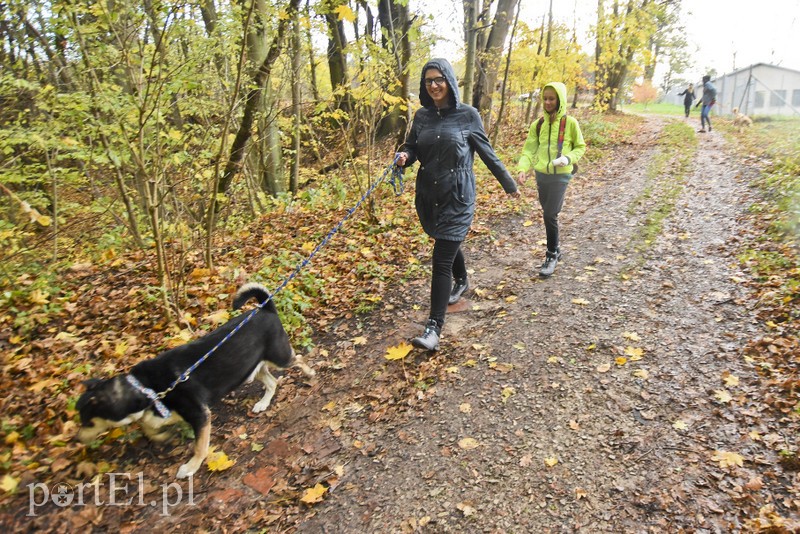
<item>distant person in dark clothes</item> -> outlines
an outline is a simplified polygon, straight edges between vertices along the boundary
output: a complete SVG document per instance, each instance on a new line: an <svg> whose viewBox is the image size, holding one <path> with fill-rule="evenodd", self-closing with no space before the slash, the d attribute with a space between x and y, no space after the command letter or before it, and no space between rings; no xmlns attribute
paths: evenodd
<svg viewBox="0 0 800 534"><path fill-rule="evenodd" d="M419 160L420 164L416 180L416 210L424 231L434 239L429 319L422 334L411 341L414 347L432 351L437 350L448 304L457 302L468 286L466 265L461 245L469 230L475 210L476 184L473 169L474 153L477 152L481 159L509 195L519 196L516 182L496 155L487 137L479 114L476 109L459 101L458 85L453 68L446 59L431 59L422 69L419 94L422 107L416 111L410 131L400 152L396 156L396 163L403 168Z"/></svg>
<svg viewBox="0 0 800 534"><path fill-rule="evenodd" d="M700 133L706 133L705 125L708 124L708 133L712 130L710 118L710 110L716 102L717 90L710 80L710 76L706 75L702 77L703 85L703 93L702 97L695 106L696 107L702 104L701 113L701 126Z"/></svg>
<svg viewBox="0 0 800 534"><path fill-rule="evenodd" d="M688 118L690 113L691 108L694 100L695 100L694 89L693 84L690 83L686 89L682 92L677 94L684 97L685 116Z"/></svg>

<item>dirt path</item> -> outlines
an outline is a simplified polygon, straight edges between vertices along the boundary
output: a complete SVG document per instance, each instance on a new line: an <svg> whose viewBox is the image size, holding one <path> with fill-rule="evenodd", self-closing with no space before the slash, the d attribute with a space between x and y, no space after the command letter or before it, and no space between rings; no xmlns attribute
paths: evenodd
<svg viewBox="0 0 800 534"><path fill-rule="evenodd" d="M565 258L554 278L544 281L532 276L541 258L543 232L536 212L531 227L524 227L524 217L514 217L495 228L496 244L472 243L468 252L474 286L481 290L460 314L450 314L444 341L449 377L432 388L419 390L420 404L386 426L352 420L343 433L374 448L371 454L342 453L339 463L347 467L335 490L299 527L300 532L393 532L418 529L437 532L634 532L691 529L725 532L738 529L736 505L719 484L737 485L710 459L716 450L743 452L749 430L715 399L715 390L726 390L723 375L731 372L743 388L751 374L739 351L753 334L749 316L738 300L742 295L733 255L746 193L720 135L704 136L683 191L661 233L642 257L630 247L648 209L631 215L628 210L658 178L646 178L647 161L655 155L660 121L652 118L640 144L600 173L581 178L572 189L563 216ZM644 350L640 360L619 365L615 362L629 348ZM403 335L413 334L417 321L398 330ZM681 420L687 428L680 430L672 426ZM637 377L635 371L646 371L648 378ZM424 288L416 296L423 302Z"/></svg>
<svg viewBox="0 0 800 534"><path fill-rule="evenodd" d="M641 231L662 200L658 192L675 181L669 170L653 177L650 164L662 157L658 140L665 119L649 118L638 142L572 183L562 217L564 258L551 280L537 278L544 234L538 210L494 221L478 220L479 236L466 242L473 290L448 316L441 351L434 356L416 353L402 361L386 361L386 350L418 333L427 311L427 278L384 297L384 307L360 324L353 320L335 325L309 360L320 371L314 383L290 387L300 373L289 372L266 416L242 416L260 392L254 387L239 391L215 411L213 441L238 461L230 470L196 475L193 502L182 501L167 512L156 506L43 508L35 518L16 517L32 529L91 528L126 531L177 530L358 533L397 532L727 532L745 530L741 518L767 501L785 481L759 478L759 465L775 461L751 432L775 441L783 438L760 423L758 411L747 404L755 369L741 355L746 342L756 336L734 254L744 229L740 217L747 205L746 180L721 135L706 133L661 232L644 248ZM131 455L155 455L153 465L173 467L186 457L185 447L132 446ZM326 492L313 506L298 502L315 485ZM721 466L734 452L750 459L743 466Z"/></svg>

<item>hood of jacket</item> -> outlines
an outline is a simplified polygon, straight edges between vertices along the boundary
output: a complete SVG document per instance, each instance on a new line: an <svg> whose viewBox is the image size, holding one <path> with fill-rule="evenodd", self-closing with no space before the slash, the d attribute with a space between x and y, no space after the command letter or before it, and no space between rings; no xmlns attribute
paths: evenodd
<svg viewBox="0 0 800 534"><path fill-rule="evenodd" d="M562 116L566 115L567 103L567 93L565 84L561 82L550 82L543 87L542 95L545 89L549 87L555 90L559 101L559 105L556 114L555 120L559 120Z"/></svg>
<svg viewBox="0 0 800 534"><path fill-rule="evenodd" d="M438 69L446 79L448 87L448 98L450 102L450 107L454 109L460 107L460 102L458 86L454 70L448 60L441 58L433 58L424 65L420 78L420 90L419 88L420 101L423 107L436 109L435 103L428 93L425 83L425 74L428 69L433 68Z"/></svg>

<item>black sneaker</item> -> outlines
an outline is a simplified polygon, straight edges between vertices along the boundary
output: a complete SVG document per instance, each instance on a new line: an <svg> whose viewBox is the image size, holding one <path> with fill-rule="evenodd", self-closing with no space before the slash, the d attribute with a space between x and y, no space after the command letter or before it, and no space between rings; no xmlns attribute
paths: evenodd
<svg viewBox="0 0 800 534"><path fill-rule="evenodd" d="M436 320L432 319L429 319L422 335L414 338L411 341L412 346L429 351L437 351L439 347L439 337L441 329Z"/></svg>
<svg viewBox="0 0 800 534"><path fill-rule="evenodd" d="M542 277L550 277L554 273L556 266L562 255L558 249L555 253L548 251L546 253L546 258L544 262L540 268L539 275Z"/></svg>
<svg viewBox="0 0 800 534"><path fill-rule="evenodd" d="M469 287L468 281L466 277L455 280L449 299L449 304L451 305L457 303L461 298L464 293Z"/></svg>

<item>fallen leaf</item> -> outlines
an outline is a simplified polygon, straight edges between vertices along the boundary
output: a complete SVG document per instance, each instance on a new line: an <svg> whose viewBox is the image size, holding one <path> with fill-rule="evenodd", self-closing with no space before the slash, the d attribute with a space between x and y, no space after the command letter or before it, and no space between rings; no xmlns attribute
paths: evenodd
<svg viewBox="0 0 800 534"><path fill-rule="evenodd" d="M569 422L569 426L571 429L576 431L580 429L580 426L578 422L574 420L570 420Z"/></svg>
<svg viewBox="0 0 800 534"><path fill-rule="evenodd" d="M609 371L611 367L611 363L607 363L597 366L596 370L600 373L605 373Z"/></svg>
<svg viewBox="0 0 800 534"><path fill-rule="evenodd" d="M589 303L590 302L585 299L581 298L576 298L571 301L573 304L584 305L588 305Z"/></svg>
<svg viewBox="0 0 800 534"><path fill-rule="evenodd" d="M553 467L558 464L558 459L554 457L549 457L544 459L544 463L549 467Z"/></svg>
<svg viewBox="0 0 800 534"><path fill-rule="evenodd" d="M644 350L640 348L629 346L625 348L624 354L630 357L631 361L637 361L643 358Z"/></svg>
<svg viewBox="0 0 800 534"><path fill-rule="evenodd" d="M719 462L721 468L731 467L736 466L743 466L743 457L736 453L726 451L716 450L712 456L712 460Z"/></svg>
<svg viewBox="0 0 800 534"><path fill-rule="evenodd" d="M615 358L615 362L618 366L622 366L626 364L628 360L624 357L622 356Z"/></svg>
<svg viewBox="0 0 800 534"><path fill-rule="evenodd" d="M512 387L504 387L501 393L502 398L502 402L506 404L507 399L515 394L516 394L516 390Z"/></svg>
<svg viewBox="0 0 800 534"><path fill-rule="evenodd" d="M734 387L739 385L739 379L737 376L733 375L728 372L722 373L722 378L726 386L730 387Z"/></svg>
<svg viewBox="0 0 800 534"><path fill-rule="evenodd" d="M366 337L362 336L357 336L359 337L356 337L351 340L353 344L357 346L360 345L364 345L368 342L367 341Z"/></svg>
<svg viewBox="0 0 800 534"><path fill-rule="evenodd" d="M624 332L623 335L624 338L637 342L641 340L639 336L636 332Z"/></svg>
<svg viewBox="0 0 800 534"><path fill-rule="evenodd" d="M639 369L639 370L634 371L633 375L638 378L647 379L649 378L649 375L648 371L643 369Z"/></svg>
<svg viewBox="0 0 800 534"><path fill-rule="evenodd" d="M519 463L520 467L528 467L532 464L532 460L533 460L531 455L525 455L521 458Z"/></svg>
<svg viewBox="0 0 800 534"><path fill-rule="evenodd" d="M471 450L479 447L479 443L473 438L466 437L468 438L463 438L459 440L458 444L461 449L467 450Z"/></svg>
<svg viewBox="0 0 800 534"><path fill-rule="evenodd" d="M404 342L394 347L390 347L387 351L385 358L388 360L400 360L406 357L411 351L413 347L409 343Z"/></svg>
<svg viewBox="0 0 800 534"><path fill-rule="evenodd" d="M677 430L685 430L689 427L688 426L684 421L680 420L676 420L673 424L672 426Z"/></svg>
<svg viewBox="0 0 800 534"><path fill-rule="evenodd" d="M210 447L207 459L207 464L209 471L221 471L226 470L233 466L236 462L229 459L224 451L216 451L214 447Z"/></svg>
<svg viewBox="0 0 800 534"><path fill-rule="evenodd" d="M583 498L586 498L588 494L586 490L578 487L579 488L575 488L576 498L579 500Z"/></svg>
<svg viewBox="0 0 800 534"><path fill-rule="evenodd" d="M714 395L717 400L722 403L727 403L731 401L732 397L728 391L724 390L715 390L715 395Z"/></svg>
<svg viewBox="0 0 800 534"><path fill-rule="evenodd" d="M477 510L473 507L466 503L459 503L456 507L462 512L465 517L469 517L476 514Z"/></svg>
<svg viewBox="0 0 800 534"><path fill-rule="evenodd" d="M0 489L7 493L14 493L18 486L19 481L10 475L6 473L0 483Z"/></svg>
<svg viewBox="0 0 800 534"><path fill-rule="evenodd" d="M216 325L220 325L228 321L230 317L229 310L221 309L207 316L206 318L211 324Z"/></svg>
<svg viewBox="0 0 800 534"><path fill-rule="evenodd" d="M462 403L459 407L460 412L463 413L468 414L472 412L470 403Z"/></svg>
<svg viewBox="0 0 800 534"><path fill-rule="evenodd" d="M312 504L317 503L322 501L324 495L327 491L326 487L319 483L312 488L308 488L304 493L301 499L301 501L307 504Z"/></svg>
<svg viewBox="0 0 800 534"><path fill-rule="evenodd" d="M531 220L527 220L522 223L523 227L529 227L533 225L533 223Z"/></svg>

